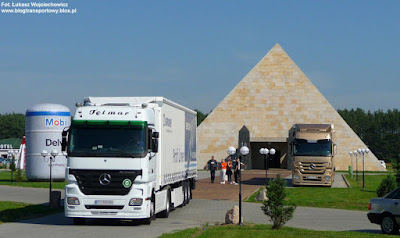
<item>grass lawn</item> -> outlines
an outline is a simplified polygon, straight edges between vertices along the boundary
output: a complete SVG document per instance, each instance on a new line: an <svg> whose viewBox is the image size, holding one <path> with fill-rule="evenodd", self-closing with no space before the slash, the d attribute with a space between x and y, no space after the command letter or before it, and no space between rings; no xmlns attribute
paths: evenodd
<svg viewBox="0 0 400 238"><path fill-rule="evenodd" d="M49 182L30 182L24 177L23 181L21 182L16 182L15 179L16 172L13 173L13 181L11 181L11 172L0 172L0 185L6 185L15 186L26 187L45 188L49 188ZM52 188L57 189L64 189L64 188L67 183L68 182L52 182Z"/></svg>
<svg viewBox="0 0 400 238"><path fill-rule="evenodd" d="M36 205L17 202L1 201L0 204L0 223L9 222L13 222L43 216L55 213L63 212L63 208L50 208L45 205Z"/></svg>
<svg viewBox="0 0 400 238"><path fill-rule="evenodd" d="M353 179L346 175L346 177L353 188L339 188L317 187L301 187L289 188L287 189L288 195L288 201L298 206L315 207L331 208L353 210L361 210L366 211L371 198L377 198L376 191L381 181L386 175L365 175L365 189L362 189L362 174L356 182L354 174ZM248 201L255 202L253 195L249 197Z"/></svg>
<svg viewBox="0 0 400 238"><path fill-rule="evenodd" d="M199 228L193 228L180 231L174 233L166 234L162 235L161 238L167 238L172 237L176 238L191 237L210 237L221 238L225 237L234 238L240 238L244 237L248 238L257 237L284 237L307 238L311 238L328 237L326 238L349 237L361 238L368 237L386 237L388 236L377 234L364 233L358 232L346 232L324 231L317 231L302 229L295 228L285 227L279 230L273 230L271 225L248 225L244 226L224 225L219 226L214 226Z"/></svg>

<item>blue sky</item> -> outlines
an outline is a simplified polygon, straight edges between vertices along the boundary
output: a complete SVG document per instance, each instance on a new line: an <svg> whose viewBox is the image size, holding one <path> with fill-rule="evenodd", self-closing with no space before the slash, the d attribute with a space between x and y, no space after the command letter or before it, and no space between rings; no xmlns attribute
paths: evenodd
<svg viewBox="0 0 400 238"><path fill-rule="evenodd" d="M368 110L400 108L400 25L400 1L235 1L231 0L206 1L67 0L70 8L77 8L77 15L18 15L0 14L0 81L2 86L1 95L0 113L25 112L30 106L40 103L57 103L65 105L74 111L74 104L87 96L163 96L193 109L199 109L205 112L212 110L275 44L279 43L334 107L338 109L359 107Z"/></svg>

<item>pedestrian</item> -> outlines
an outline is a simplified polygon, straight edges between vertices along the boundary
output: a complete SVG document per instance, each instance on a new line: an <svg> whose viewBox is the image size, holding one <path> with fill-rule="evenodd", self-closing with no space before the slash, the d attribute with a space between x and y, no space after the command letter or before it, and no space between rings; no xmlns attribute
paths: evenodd
<svg viewBox="0 0 400 238"><path fill-rule="evenodd" d="M214 156L212 156L210 160L207 163L207 171L210 170L211 179L211 183L214 183L215 177L215 171L219 170L218 169L218 163L214 158Z"/></svg>
<svg viewBox="0 0 400 238"><path fill-rule="evenodd" d="M228 177L228 183L231 184L232 184L232 161L229 157L227 164L227 169L226 173Z"/></svg>
<svg viewBox="0 0 400 238"><path fill-rule="evenodd" d="M220 178L220 182L221 184L225 184L225 180L226 172L227 162L226 164L225 159L222 159L221 162L221 167Z"/></svg>
<svg viewBox="0 0 400 238"><path fill-rule="evenodd" d="M236 158L234 165L234 180L235 180L234 184L237 185L238 185L238 178L240 174L241 170L240 172L242 166L244 166L244 163L241 163L239 158Z"/></svg>

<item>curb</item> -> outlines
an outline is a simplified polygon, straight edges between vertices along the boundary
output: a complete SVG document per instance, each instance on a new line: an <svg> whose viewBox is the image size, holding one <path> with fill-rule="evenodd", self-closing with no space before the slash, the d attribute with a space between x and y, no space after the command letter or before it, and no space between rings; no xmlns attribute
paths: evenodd
<svg viewBox="0 0 400 238"><path fill-rule="evenodd" d="M348 188L351 188L351 185L350 184L345 177L345 175L343 174L341 175Z"/></svg>

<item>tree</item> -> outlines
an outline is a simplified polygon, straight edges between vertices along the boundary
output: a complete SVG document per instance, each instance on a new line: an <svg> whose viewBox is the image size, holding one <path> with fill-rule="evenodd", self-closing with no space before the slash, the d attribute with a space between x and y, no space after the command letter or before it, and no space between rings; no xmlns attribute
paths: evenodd
<svg viewBox="0 0 400 238"><path fill-rule="evenodd" d="M14 113L10 114L6 114L0 115L0 139L13 138L22 138L25 134L25 116L22 114L17 114Z"/></svg>
<svg viewBox="0 0 400 238"><path fill-rule="evenodd" d="M193 110L197 112L197 126L199 126L200 125L202 121L204 121L209 114L210 113L206 114L197 109Z"/></svg>
<svg viewBox="0 0 400 238"><path fill-rule="evenodd" d="M296 205L288 204L285 199L287 194L285 189L286 181L278 175L273 181L266 185L267 191L267 196L268 200L264 200L263 203L264 205L260 208L264 211L265 215L269 216L273 224L273 229L279 229L288 221L293 218L293 214L296 208Z"/></svg>
<svg viewBox="0 0 400 238"><path fill-rule="evenodd" d="M389 174L383 179L379 186L377 190L377 195L378 197L382 197L392 191L397 188L396 178L393 175Z"/></svg>

